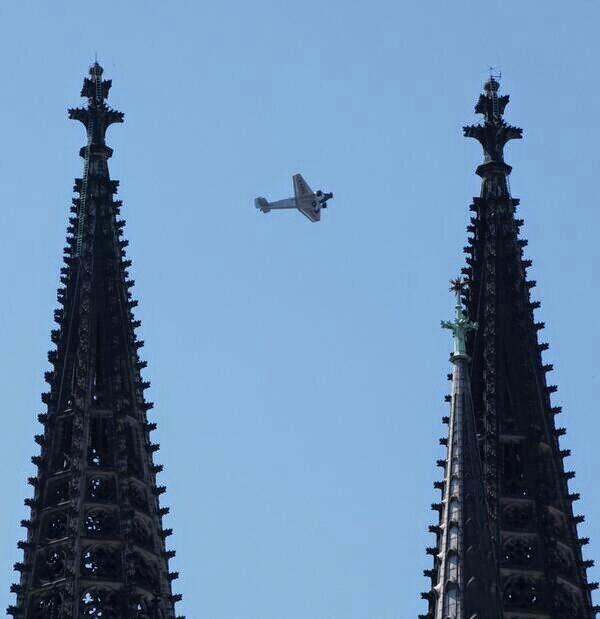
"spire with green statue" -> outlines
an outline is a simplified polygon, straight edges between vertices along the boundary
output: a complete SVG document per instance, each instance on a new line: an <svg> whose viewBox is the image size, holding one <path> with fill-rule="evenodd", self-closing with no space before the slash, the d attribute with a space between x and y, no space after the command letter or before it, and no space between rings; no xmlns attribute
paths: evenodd
<svg viewBox="0 0 600 619"><path fill-rule="evenodd" d="M461 294L463 293L465 284L461 278L457 278L450 281L450 291L455 293L456 302L455 305L455 315L453 321L441 321L441 327L453 331L453 349L452 358L460 356L466 357L466 334L470 331L477 329L477 324L470 321L463 311L463 307L461 299Z"/></svg>

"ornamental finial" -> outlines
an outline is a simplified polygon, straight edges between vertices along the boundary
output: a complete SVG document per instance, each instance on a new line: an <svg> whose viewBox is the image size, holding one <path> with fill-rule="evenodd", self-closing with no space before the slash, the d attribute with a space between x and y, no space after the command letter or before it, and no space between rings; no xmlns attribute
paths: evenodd
<svg viewBox="0 0 600 619"><path fill-rule="evenodd" d="M463 310L461 296L465 288L465 282L460 277L450 281L450 291L455 293L455 315L453 321L441 321L441 327L453 331L453 350L452 357L462 356L466 356L466 333L477 328L477 324L470 321Z"/></svg>
<svg viewBox="0 0 600 619"><path fill-rule="evenodd" d="M489 68L489 79L485 82L484 87L484 91L488 94L493 93L497 93L500 87L501 73L498 71L495 72L495 67L491 66ZM508 101L508 96L506 96L506 100Z"/></svg>
<svg viewBox="0 0 600 619"><path fill-rule="evenodd" d="M89 99L89 105L102 105L104 101L108 96L112 84L112 80L103 80L102 77L104 72L103 68L96 59L89 69L89 78L84 78L84 84L80 95Z"/></svg>
<svg viewBox="0 0 600 619"><path fill-rule="evenodd" d="M457 278L450 280L450 286L449 291L454 292L457 296L461 294L465 289L465 282L459 276Z"/></svg>
<svg viewBox="0 0 600 619"><path fill-rule="evenodd" d="M499 175L508 176L512 168L504 162L504 148L509 139L522 139L522 129L507 124L503 117L506 106L509 101L509 95L498 95L500 75L494 75L491 69L489 78L483 86L484 93L480 95L474 111L478 114L483 115L483 124L465 126L463 130L465 137L471 137L479 140L484 152L484 163L477 168L477 174L485 178L491 175Z"/></svg>
<svg viewBox="0 0 600 619"><path fill-rule="evenodd" d="M88 133L88 143L96 146L104 146L106 130L111 124L123 122L124 114L112 109L105 104L112 84L111 80L103 79L104 70L97 60L89 67L89 77L84 78L84 83L80 95L88 99L87 107L69 109L69 117L83 123Z"/></svg>

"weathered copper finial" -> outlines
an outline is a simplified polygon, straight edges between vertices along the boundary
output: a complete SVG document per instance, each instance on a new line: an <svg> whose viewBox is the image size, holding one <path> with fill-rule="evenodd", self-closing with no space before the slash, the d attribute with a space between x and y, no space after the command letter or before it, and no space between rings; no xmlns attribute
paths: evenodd
<svg viewBox="0 0 600 619"><path fill-rule="evenodd" d="M477 328L477 324L470 321L463 310L461 296L465 288L465 283L463 279L459 277L450 281L450 291L455 293L455 315L453 321L441 321L441 327L453 331L453 352L452 357L462 356L466 356L466 333Z"/></svg>

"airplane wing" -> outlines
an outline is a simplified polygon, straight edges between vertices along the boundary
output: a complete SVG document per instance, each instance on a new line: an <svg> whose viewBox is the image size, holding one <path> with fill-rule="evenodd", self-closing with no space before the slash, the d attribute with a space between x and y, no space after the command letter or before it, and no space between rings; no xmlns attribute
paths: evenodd
<svg viewBox="0 0 600 619"><path fill-rule="evenodd" d="M295 196L298 199L304 198L314 193L308 185L300 173L293 176L293 181Z"/></svg>
<svg viewBox="0 0 600 619"><path fill-rule="evenodd" d="M306 216L310 220L313 222L317 222L320 221L321 215L321 210L316 208L312 206L301 206L297 209Z"/></svg>

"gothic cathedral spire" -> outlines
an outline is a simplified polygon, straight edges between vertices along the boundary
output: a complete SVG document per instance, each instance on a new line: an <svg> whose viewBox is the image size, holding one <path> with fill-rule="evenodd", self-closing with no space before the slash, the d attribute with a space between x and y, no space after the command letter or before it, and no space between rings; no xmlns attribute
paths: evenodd
<svg viewBox="0 0 600 619"><path fill-rule="evenodd" d="M54 312L58 327L50 334L55 347L48 356L52 369L45 374L50 390L41 397L48 410L38 416L44 431L35 438L41 453L32 458L38 473L29 479L35 495L24 502L32 509L30 518L22 522L27 532L26 540L19 543L25 558L14 566L21 573L20 582L11 587L18 600L7 612L20 619L102 617L152 619L174 619L174 604L181 596L172 594L171 582L178 574L168 572L168 559L174 555L164 544L171 531L162 527L162 518L169 510L159 505L159 496L166 490L155 481L162 467L153 463L153 453L160 447L150 441L150 433L156 426L146 418L151 405L142 394L148 386L139 373L145 365L137 353L143 343L134 335L138 323L131 312L138 303L131 298L130 261L125 259L124 221L118 217L122 204L114 198L119 182L110 179L108 162L113 150L104 143L108 126L123 122L123 114L108 107L106 102L112 81L103 79L103 68L96 62L90 69L80 94L87 99L87 107L69 110L70 118L82 121L87 133L87 144L79 151L84 161L83 177L75 180L76 197L72 206L58 298L60 308Z"/></svg>
<svg viewBox="0 0 600 619"><path fill-rule="evenodd" d="M530 299L530 291L536 283L527 279L526 270L531 262L522 258L526 241L519 238L518 230L523 222L514 216L519 201L511 197L508 178L512 168L504 161L504 147L509 140L522 138L522 130L507 124L502 116L510 97L498 95L499 81L490 76L474 110L483 116L483 124L464 127L464 136L478 139L484 151L484 161L476 169L482 179L481 196L474 199L467 247L467 265L462 271L466 279L461 295L465 310L457 306L457 321L448 325L456 335L462 332L458 322L477 327L465 334L464 355L454 352L448 439L442 439L448 450L447 460L439 462L444 469L444 481L435 485L442 490L442 503L433 506L440 512L439 524L430 528L437 536L436 546L427 551L434 556L434 567L425 573L432 578L431 590L422 595L430 602L426 619L592 619L600 609L592 605L591 592L598 584L587 582L586 569L594 563L582 557L582 548L588 540L577 535L577 524L584 520L572 511L579 494L569 492L568 481L575 475L563 467L569 451L560 448L559 438L566 430L554 424L560 408L552 406L550 397L557 387L547 384L546 375L553 367L543 362L542 355L548 344L538 342L538 331L545 325L535 322L533 312L540 304Z"/></svg>

